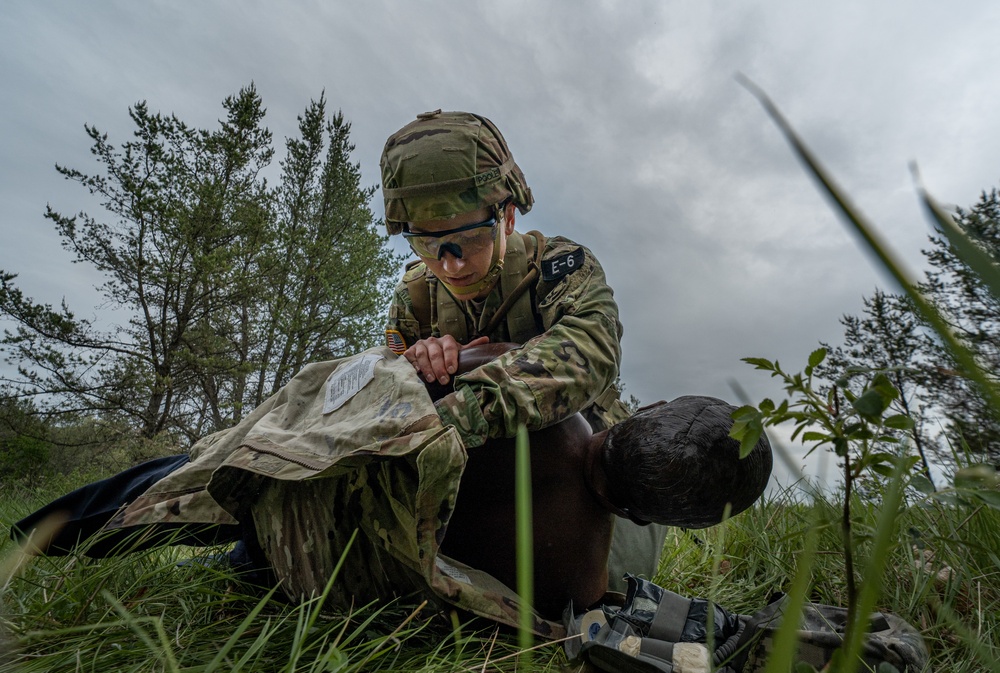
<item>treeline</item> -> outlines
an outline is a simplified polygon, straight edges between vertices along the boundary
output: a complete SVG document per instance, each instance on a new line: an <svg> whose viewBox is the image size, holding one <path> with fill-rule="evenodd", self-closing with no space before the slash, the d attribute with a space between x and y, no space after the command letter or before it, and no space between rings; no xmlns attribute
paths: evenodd
<svg viewBox="0 0 1000 673"><path fill-rule="evenodd" d="M359 164L351 161L350 123L339 113L327 115L325 96L310 102L298 120L298 136L286 140L278 184L270 186L262 174L275 158L271 132L264 126L263 102L252 84L223 101L224 116L215 129L193 128L175 116L151 112L145 101L128 109L134 126L133 138L116 146L94 126L85 126L97 167L91 172L57 165L58 172L99 198L102 212L68 216L49 207L45 213L76 262L88 265L105 276L99 290L121 324L104 325L78 316L64 303L58 307L33 301L15 284L16 274L0 269L0 314L9 325L0 344L5 359L17 369L0 380L0 452L18 464L35 455L64 428L86 426L92 438L166 438L181 445L235 423L283 385L304 363L354 353L375 343L380 332L382 312L399 263L369 206L375 188L361 185Z"/></svg>
<svg viewBox="0 0 1000 673"><path fill-rule="evenodd" d="M947 463L954 454L975 454L1000 467L1000 421L978 386L969 378L905 296L877 290L865 300L861 316L846 315L840 320L845 327L844 344L833 348L824 344L830 353L819 372L832 380L856 375L859 385L872 370L884 370L901 394L893 404L897 412L909 415L916 422L909 438L930 477L929 464L934 458ZM917 288L941 311L956 338L974 353L981 368L995 379L1000 369L1000 301L992 295L980 276L973 272L942 234L930 236L930 245L923 252L929 266ZM995 190L982 193L978 202L967 210L958 209L953 218L981 249L1000 264L1000 194Z"/></svg>

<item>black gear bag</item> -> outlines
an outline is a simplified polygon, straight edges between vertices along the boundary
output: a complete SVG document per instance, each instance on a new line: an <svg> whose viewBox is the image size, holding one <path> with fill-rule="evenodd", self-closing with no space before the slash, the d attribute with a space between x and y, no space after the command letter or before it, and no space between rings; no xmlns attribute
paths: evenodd
<svg viewBox="0 0 1000 673"><path fill-rule="evenodd" d="M701 598L689 599L632 575L626 575L627 592L621 605L609 603L580 615L574 613L571 604L563 614L568 636L579 635L566 641L565 650L570 660L583 659L599 669L611 673L757 673L764 670L776 634L784 617L787 599L782 595L752 616L735 615ZM928 655L922 638L915 628L894 615L874 612L861 655L866 665L879 672L916 673L926 670ZM842 646L847 617L846 608L809 603L802 610L795 661L809 664L818 670L829 662L834 652ZM710 653L706 645L710 608L712 617L714 651Z"/></svg>

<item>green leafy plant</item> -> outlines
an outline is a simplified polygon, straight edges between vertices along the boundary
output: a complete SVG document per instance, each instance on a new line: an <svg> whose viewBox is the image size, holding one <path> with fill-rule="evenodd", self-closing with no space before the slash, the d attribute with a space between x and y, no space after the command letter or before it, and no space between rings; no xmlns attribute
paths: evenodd
<svg viewBox="0 0 1000 673"><path fill-rule="evenodd" d="M900 470L907 470L916 461L899 450L900 439L890 430L910 430L914 424L909 417L901 414L885 415L899 393L884 372L874 370L860 394L852 393L846 376L824 391L814 378L814 371L825 359L827 351L821 348L812 352L803 373L787 373L775 362L762 358L744 358L745 362L780 379L788 397L777 404L768 397L757 406L744 405L733 413L734 425L730 434L741 443L741 453L748 451L759 439L765 428L791 422L795 426L791 437L810 445L809 452L828 446L841 460L844 484L841 521L849 616L853 619L857 602L857 579L855 569L855 540L852 526L851 505L855 485L868 473L889 477Z"/></svg>

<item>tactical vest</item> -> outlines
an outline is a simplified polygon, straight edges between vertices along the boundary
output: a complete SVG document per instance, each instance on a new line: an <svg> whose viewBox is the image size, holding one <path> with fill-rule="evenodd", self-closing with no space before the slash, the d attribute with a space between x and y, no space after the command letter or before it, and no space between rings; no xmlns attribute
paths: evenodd
<svg viewBox="0 0 1000 673"><path fill-rule="evenodd" d="M434 335L435 324L440 336L449 334L462 344L479 336L490 336L502 320L506 322L508 341L523 344L543 332L544 328L535 309L535 287L541 272L541 262L547 240L539 231L531 231L526 234L515 233L507 238L507 247L500 279L502 302L491 314L487 307L470 333L469 324L470 320L460 303L424 268L422 273L409 273L419 262L409 267L404 279L411 302L413 315L419 324L419 338L424 339ZM588 408L580 411L595 431L603 430L629 417L632 413L620 400L620 392L615 385L610 385Z"/></svg>
<svg viewBox="0 0 1000 673"><path fill-rule="evenodd" d="M477 325L469 325L470 321L460 302L453 297L432 274L426 272L409 277L405 281L412 304L413 315L419 323L421 339L432 336L435 325L440 336L451 335L462 344L479 336L489 335L504 321L507 329L507 340L522 344L544 331L534 307L534 287L540 273L540 264L545 245L545 237L535 230L525 234L515 233L507 238L503 269L499 280L502 302L494 311L484 310Z"/></svg>

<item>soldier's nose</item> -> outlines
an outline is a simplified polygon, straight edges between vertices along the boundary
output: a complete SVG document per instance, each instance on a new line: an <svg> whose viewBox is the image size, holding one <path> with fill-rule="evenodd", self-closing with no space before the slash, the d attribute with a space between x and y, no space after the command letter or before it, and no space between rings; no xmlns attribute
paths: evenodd
<svg viewBox="0 0 1000 673"><path fill-rule="evenodd" d="M445 270L450 273L461 270L466 263L464 259L455 256L449 252L445 252L441 259L442 264Z"/></svg>

